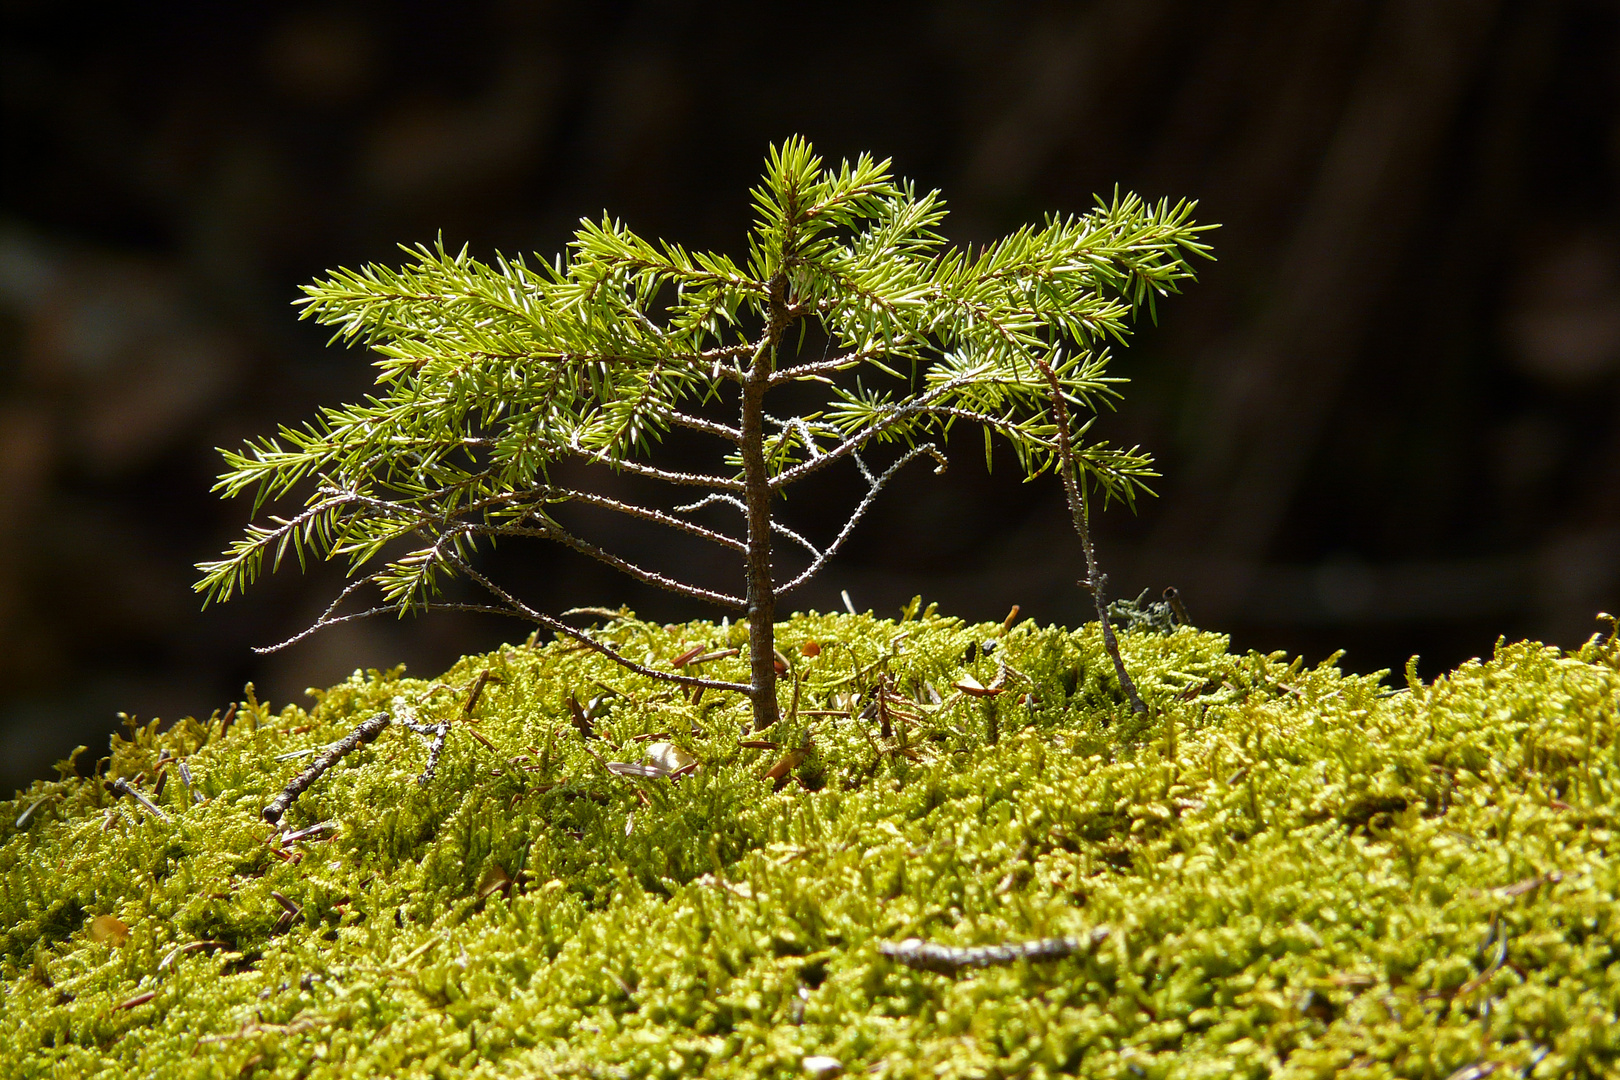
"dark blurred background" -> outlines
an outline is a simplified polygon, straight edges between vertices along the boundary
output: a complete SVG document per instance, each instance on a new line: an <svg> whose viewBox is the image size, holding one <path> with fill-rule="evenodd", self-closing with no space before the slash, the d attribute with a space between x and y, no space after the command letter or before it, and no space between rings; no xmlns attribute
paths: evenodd
<svg viewBox="0 0 1620 1080"><path fill-rule="evenodd" d="M288 307L299 284L335 266L400 259L395 242L433 241L552 256L581 216L609 209L644 234L741 254L753 182L768 142L803 132L831 159L870 149L951 201L950 238L987 241L1049 210L1083 210L1117 183L1147 196L1196 197L1220 258L1118 358L1128 400L1097 432L1158 454L1161 498L1099 519L1101 552L1118 596L1178 585L1198 624L1230 633L1237 646L1322 656L1342 646L1352 670L1398 667L1415 652L1427 677L1492 648L1499 633L1577 646L1620 601L1620 188L1620 8L1590 0L1459 0L849 4L595 3L127 5L119 15L37 0L3 0L4 199L0 209L0 790L26 783L80 741L100 752L117 710L168 718L220 708L251 679L278 704L360 668L401 662L430 675L461 653L527 635L527 627L448 616L347 626L265 659L248 650L301 629L334 592L334 574L283 572L227 606L199 611L192 567L240 532L249 508L208 494L222 447L362 393L371 378L364 353L331 348ZM918 467L870 516L847 553L787 607L837 608L839 590L884 613L919 592L952 614L1000 619L1014 602L1040 620L1083 621L1077 549L1054 482L1021 485L1010 460L987 476L977 437L956 439L945 478ZM657 619L709 614L548 550L502 552L503 568L541 605L624 604ZM851 475L793 513L824 534L859 486Z"/></svg>

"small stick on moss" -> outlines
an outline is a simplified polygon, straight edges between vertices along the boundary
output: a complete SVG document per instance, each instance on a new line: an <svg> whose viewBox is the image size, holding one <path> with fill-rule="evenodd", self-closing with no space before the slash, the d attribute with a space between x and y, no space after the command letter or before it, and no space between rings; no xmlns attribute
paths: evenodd
<svg viewBox="0 0 1620 1080"><path fill-rule="evenodd" d="M476 724L477 720L472 715L486 685L491 682L500 683L504 681L486 668L482 670L472 683L461 716L463 722L469 725ZM498 748L486 737L471 726L465 729L472 737L490 750L499 754Z"/></svg>
<svg viewBox="0 0 1620 1080"><path fill-rule="evenodd" d="M126 1009L131 1009L152 1001L157 995L157 991L153 990L138 994L112 1007L108 1012L115 1012Z"/></svg>
<svg viewBox="0 0 1620 1080"><path fill-rule="evenodd" d="M499 677L493 676L489 669L483 669L472 684L465 704L462 711L463 719L470 722L474 719L472 715L487 683L493 681L498 683L502 681Z"/></svg>
<svg viewBox="0 0 1620 1080"><path fill-rule="evenodd" d="M570 722L585 740L591 738L595 735L592 712L580 704L575 694L571 692L566 702L570 717Z"/></svg>
<svg viewBox="0 0 1620 1080"><path fill-rule="evenodd" d="M313 836L336 831L339 825L334 821L323 821L281 837L281 841L284 846L303 841Z"/></svg>
<svg viewBox="0 0 1620 1080"><path fill-rule="evenodd" d="M802 764L808 755L809 750L808 746L788 750L780 760L765 774L764 778L773 782L773 792L780 792L789 782L792 771Z"/></svg>
<svg viewBox="0 0 1620 1080"><path fill-rule="evenodd" d="M187 791L193 803L202 803L204 799L201 793L195 790L194 782L187 764L182 760L177 763L177 767L181 780Z"/></svg>
<svg viewBox="0 0 1620 1080"><path fill-rule="evenodd" d="M330 746L309 766L295 777L262 811L262 818L273 824L278 823L292 803L319 778L345 756L364 744L371 742L393 721L389 713L380 713L360 723L348 736Z"/></svg>
<svg viewBox="0 0 1620 1080"><path fill-rule="evenodd" d="M276 924L276 930L280 932L290 928L294 921L300 917L303 911L302 906L296 903L279 891L271 891L270 895L283 910Z"/></svg>
<svg viewBox="0 0 1620 1080"><path fill-rule="evenodd" d="M121 777L105 783L107 789L117 794L130 797L155 816L166 823L172 823L172 819L143 793L123 778Z"/></svg>
<svg viewBox="0 0 1620 1080"><path fill-rule="evenodd" d="M490 740L475 729L469 727L466 732L488 749L499 754L499 748Z"/></svg>
<svg viewBox="0 0 1620 1080"><path fill-rule="evenodd" d="M1088 951L1106 939L1111 931L1106 927L1098 927L1084 937L1063 937L970 948L951 947L912 938L899 942L881 942L878 947L881 954L909 968L954 976L964 969L1007 965L1023 960L1034 962L1057 960Z"/></svg>
<svg viewBox="0 0 1620 1080"><path fill-rule="evenodd" d="M450 730L450 725L447 720L436 724L426 724L402 718L399 723L421 736L432 736L427 765L417 781L419 785L425 787L430 783L436 774L436 770Z"/></svg>
<svg viewBox="0 0 1620 1080"><path fill-rule="evenodd" d="M168 952L160 962L157 968L159 975L172 966L179 957L190 952L206 948L230 948L230 942L217 939L208 939L189 942L175 947Z"/></svg>
<svg viewBox="0 0 1620 1080"><path fill-rule="evenodd" d="M890 741L893 737L893 726L888 707L887 680L888 676L886 672L880 675L874 700L880 725L880 734L883 739Z"/></svg>

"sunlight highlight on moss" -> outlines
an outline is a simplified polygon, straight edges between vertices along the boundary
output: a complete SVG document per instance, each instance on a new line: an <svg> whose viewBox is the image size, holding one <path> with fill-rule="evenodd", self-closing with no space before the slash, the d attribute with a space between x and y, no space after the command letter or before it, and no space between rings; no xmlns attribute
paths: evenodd
<svg viewBox="0 0 1620 1080"><path fill-rule="evenodd" d="M745 700L656 683L566 644L516 646L464 660L433 683L373 670L316 695L312 710L240 702L232 719L135 726L94 776L41 782L6 805L0 852L0 1052L17 1076L531 1076L788 1076L832 1069L879 1076L1294 1077L1438 1077L1489 1062L1536 1076L1612 1075L1620 1055L1615 859L1620 689L1614 641L1597 638L1576 655L1533 643L1507 644L1427 686L1228 651L1225 638L1192 630L1126 633L1120 643L1151 712L1132 716L1093 625L1080 630L965 623L928 612L897 622L845 615L802 614L778 626L783 721L756 734ZM259 813L316 752L377 711L453 723L436 779L422 787L426 741L397 725L345 758L294 802L278 830ZM1093 934L1097 947L1057 960L939 974L896 965L877 946L911 936L955 947ZM604 624L600 636L649 666L738 647L744 630L701 622L663 627L625 617ZM745 657L699 660L720 679L746 679ZM168 823L105 784L117 777L156 802ZM469 687L490 671L470 722L459 719Z"/></svg>

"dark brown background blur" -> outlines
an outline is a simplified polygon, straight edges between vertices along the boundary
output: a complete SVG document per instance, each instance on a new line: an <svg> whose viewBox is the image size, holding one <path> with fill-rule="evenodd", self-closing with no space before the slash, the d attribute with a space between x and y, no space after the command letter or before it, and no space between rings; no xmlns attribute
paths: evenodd
<svg viewBox="0 0 1620 1080"><path fill-rule="evenodd" d="M199 612L191 567L239 532L248 509L208 495L221 446L364 392L366 356L332 349L288 307L299 284L333 266L397 258L394 242L444 239L477 251L558 251L579 215L610 209L645 234L741 253L751 184L768 143L799 131L831 158L870 149L951 201L953 240L987 240L1047 210L1079 210L1117 183L1146 195L1199 198L1220 257L1117 364L1133 381L1124 410L1098 432L1157 452L1166 479L1138 517L1111 510L1099 528L1116 595L1177 584L1199 624L1231 633L1237 646L1302 652L1313 662L1341 645L1355 670L1399 665L1417 651L1427 676L1490 649L1499 633L1577 645L1620 600L1620 245L1617 241L1620 19L1613 3L1462 0L853 4L487 4L133 5L113 19L43 0L4 0L5 201L0 209L0 790L27 782L79 741L101 750L117 709L169 718L223 706L250 677L277 704L359 667L406 661L420 674L527 629L446 617L349 627L265 660L248 651L303 627L333 590L333 575L284 573L227 606ZM959 439L946 478L919 467L869 518L850 550L790 606L836 607L838 589L883 612L917 592L966 617L1000 618L1013 602L1041 620L1082 621L1076 549L1052 482L1023 486L1008 465L987 477L976 440ZM661 619L706 614L545 550L502 553L506 568L540 604L628 604Z"/></svg>

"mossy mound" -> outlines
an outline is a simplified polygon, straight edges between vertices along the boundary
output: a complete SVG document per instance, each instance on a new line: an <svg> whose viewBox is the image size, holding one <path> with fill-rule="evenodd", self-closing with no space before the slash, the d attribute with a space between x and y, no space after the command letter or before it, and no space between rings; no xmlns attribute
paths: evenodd
<svg viewBox="0 0 1620 1080"><path fill-rule="evenodd" d="M804 1075L1182 1077L1615 1076L1620 1065L1620 865L1610 858L1620 806L1617 644L1597 638L1577 654L1525 642L1424 686L1229 651L1224 637L1190 630L1126 633L1123 651L1153 711L1138 719L1122 703L1095 629L975 626L925 613L896 624L864 616L798 615L777 630L800 683L796 714L757 749L742 702L729 696L690 697L563 644L518 646L464 661L433 684L373 671L323 693L313 710L242 703L225 733L220 719L136 727L93 778L41 782L6 806L0 855L0 1049L7 1076L800 1076ZM342 761L294 803L279 831L260 811L309 758L277 758L330 744L379 711L452 720L483 670L491 673L468 725L457 719L433 782L419 787L425 740L396 724ZM899 966L878 945L910 936L965 947L1065 935L1101 941L1066 958L943 975ZM661 627L623 617L601 631L634 658L656 662L741 644L741 628L700 623ZM167 821L105 785L118 777L153 796ZM683 776L638 775L651 747L665 766L699 763ZM704 660L705 672L745 679L740 658Z"/></svg>

